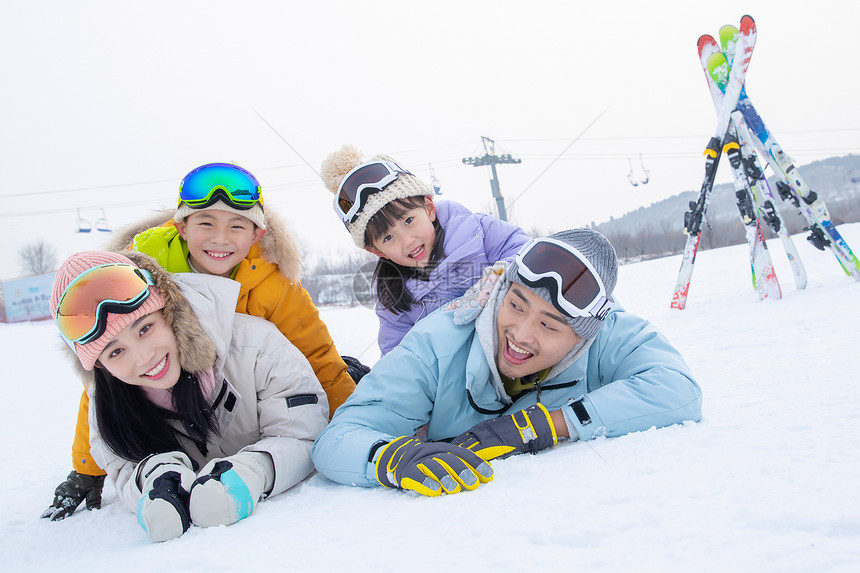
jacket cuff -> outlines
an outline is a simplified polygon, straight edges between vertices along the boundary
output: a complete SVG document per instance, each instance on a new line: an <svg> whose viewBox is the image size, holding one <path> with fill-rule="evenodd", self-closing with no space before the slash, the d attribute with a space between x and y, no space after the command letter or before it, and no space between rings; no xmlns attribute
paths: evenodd
<svg viewBox="0 0 860 573"><path fill-rule="evenodd" d="M567 427L572 441L579 439L591 439L601 432L597 430L603 426L602 422L597 415L591 402L587 395L579 398L570 400L562 409Z"/></svg>

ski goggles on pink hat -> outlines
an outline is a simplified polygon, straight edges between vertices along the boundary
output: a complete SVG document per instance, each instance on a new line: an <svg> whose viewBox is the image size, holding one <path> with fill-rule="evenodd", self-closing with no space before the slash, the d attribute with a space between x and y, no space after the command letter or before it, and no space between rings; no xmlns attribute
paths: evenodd
<svg viewBox="0 0 860 573"><path fill-rule="evenodd" d="M108 321L108 313L121 314L128 314L138 309L150 295L149 287L155 284L148 271L123 263L108 263L91 268L78 275L64 290L58 302L55 319L62 337L74 352L74 342L83 345L99 338L105 331Z"/></svg>
<svg viewBox="0 0 860 573"><path fill-rule="evenodd" d="M380 160L360 165L351 170L343 179L336 194L334 204L335 210L345 225L354 222L366 204L369 197L376 193L380 192L397 179L400 174L413 175L412 173L393 162Z"/></svg>
<svg viewBox="0 0 860 573"><path fill-rule="evenodd" d="M567 243L549 238L541 238L528 243L516 256L517 272L524 284L531 287L542 287L548 290L554 306L570 317L586 317L591 316L602 321L614 305L607 295L605 285L597 272L585 256Z"/></svg>
<svg viewBox="0 0 860 573"><path fill-rule="evenodd" d="M181 182L179 193L179 204L184 203L193 209L203 209L218 201L222 201L239 210L248 210L258 204L264 209L260 183L249 171L235 165L224 163L210 163L197 168L190 172Z"/></svg>

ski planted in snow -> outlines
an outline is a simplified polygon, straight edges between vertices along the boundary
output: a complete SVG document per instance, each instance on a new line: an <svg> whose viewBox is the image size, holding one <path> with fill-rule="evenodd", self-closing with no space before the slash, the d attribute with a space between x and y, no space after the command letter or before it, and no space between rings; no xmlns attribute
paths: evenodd
<svg viewBox="0 0 860 573"><path fill-rule="evenodd" d="M831 249L845 272L860 281L860 261L852 251L832 222L829 212L822 198L809 188L790 156L785 153L763 121L743 88L738 99L737 108L743 116L751 136L752 143L774 172L781 179L776 182L777 191L781 199L790 203L797 208L809 224L804 230L810 231L807 241L820 250ZM720 32L722 47L727 59L732 56L739 38L739 32L732 26L724 26ZM723 75L719 72L711 74L713 80L721 90L729 88L729 84L723 82Z"/></svg>
<svg viewBox="0 0 860 573"><path fill-rule="evenodd" d="M771 189L752 143L752 139L741 113L735 110L732 115L732 122L736 129L741 147L741 156L743 165L754 201L757 207L760 221L763 221L780 240L789 262L793 275L796 288L801 291L807 287L807 277L805 269L795 245L780 213L776 206L776 199Z"/></svg>
<svg viewBox="0 0 860 573"><path fill-rule="evenodd" d="M690 210L684 214L685 232L687 236L685 247L671 302L671 308L685 309L693 267L701 236L703 223L723 147L722 143L728 131L732 111L737 107L737 102L743 86L745 74L755 45L756 35L755 23L751 16L746 15L742 18L736 45L741 49L736 50L725 88L722 103L718 110L717 128L705 148L705 173L697 201L690 201ZM701 36L698 42L700 50L704 45L708 45L714 40L709 36ZM704 61L703 68L708 63Z"/></svg>
<svg viewBox="0 0 860 573"><path fill-rule="evenodd" d="M732 171L736 203L749 247L751 269L753 286L761 300L768 298L781 298L781 291L760 225L759 212L742 159L741 146L733 120L730 125L723 151L729 160ZM700 59L705 65L704 70L715 108L719 110L723 99L722 91L717 87L711 77L715 73L720 73L724 79L728 77L728 65L725 55L710 36L700 48Z"/></svg>
<svg viewBox="0 0 860 573"><path fill-rule="evenodd" d="M733 111L730 129L736 135L739 153L735 161L731 162L735 184L735 190L742 221L745 226L748 241L765 241L759 225L762 220L780 237L792 270L796 287L802 290L806 285L806 273L795 246L774 203L775 199L763 174L760 164L751 144L749 133L739 112ZM725 52L714 42L703 48L707 55L707 63L704 70L715 107L719 107L723 98L721 86L725 84L729 71L727 55L734 55L735 37L739 31L733 26L723 26L719 33L724 46L729 38L728 48ZM759 284L755 277L762 276L762 271L768 273L767 267L773 267L768 255L766 259L752 260L754 286L762 299L778 291L778 285ZM746 227L752 223L746 220L749 216L744 210L752 210L753 205L758 219L756 233ZM752 258L761 252L762 246L750 242L750 250ZM744 193L740 192L743 181ZM727 29L734 32L727 35Z"/></svg>

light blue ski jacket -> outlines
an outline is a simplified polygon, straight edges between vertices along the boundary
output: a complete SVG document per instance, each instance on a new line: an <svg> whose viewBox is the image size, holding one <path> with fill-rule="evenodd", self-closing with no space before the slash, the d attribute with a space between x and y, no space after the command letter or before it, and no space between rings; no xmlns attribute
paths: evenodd
<svg viewBox="0 0 860 573"><path fill-rule="evenodd" d="M422 320L405 336L400 345L383 357L363 379L314 444L312 456L316 468L329 479L340 483L367 487L379 485L371 458L374 444L413 434L427 423L427 438L433 442L454 438L481 421L518 411L541 401L549 411L562 408L569 425L577 431L580 439L611 437L701 418L701 391L680 354L651 323L619 308L610 313L593 344L568 368L512 401L497 378L493 376L474 324L455 325L452 310L441 309Z"/></svg>

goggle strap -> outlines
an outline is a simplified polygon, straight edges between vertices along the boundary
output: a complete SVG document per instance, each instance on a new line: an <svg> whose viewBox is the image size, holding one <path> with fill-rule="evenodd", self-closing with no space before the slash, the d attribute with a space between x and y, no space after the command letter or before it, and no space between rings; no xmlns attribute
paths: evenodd
<svg viewBox="0 0 860 573"><path fill-rule="evenodd" d="M614 306L613 300L601 296L597 303L593 307L590 313L596 319L603 321Z"/></svg>

